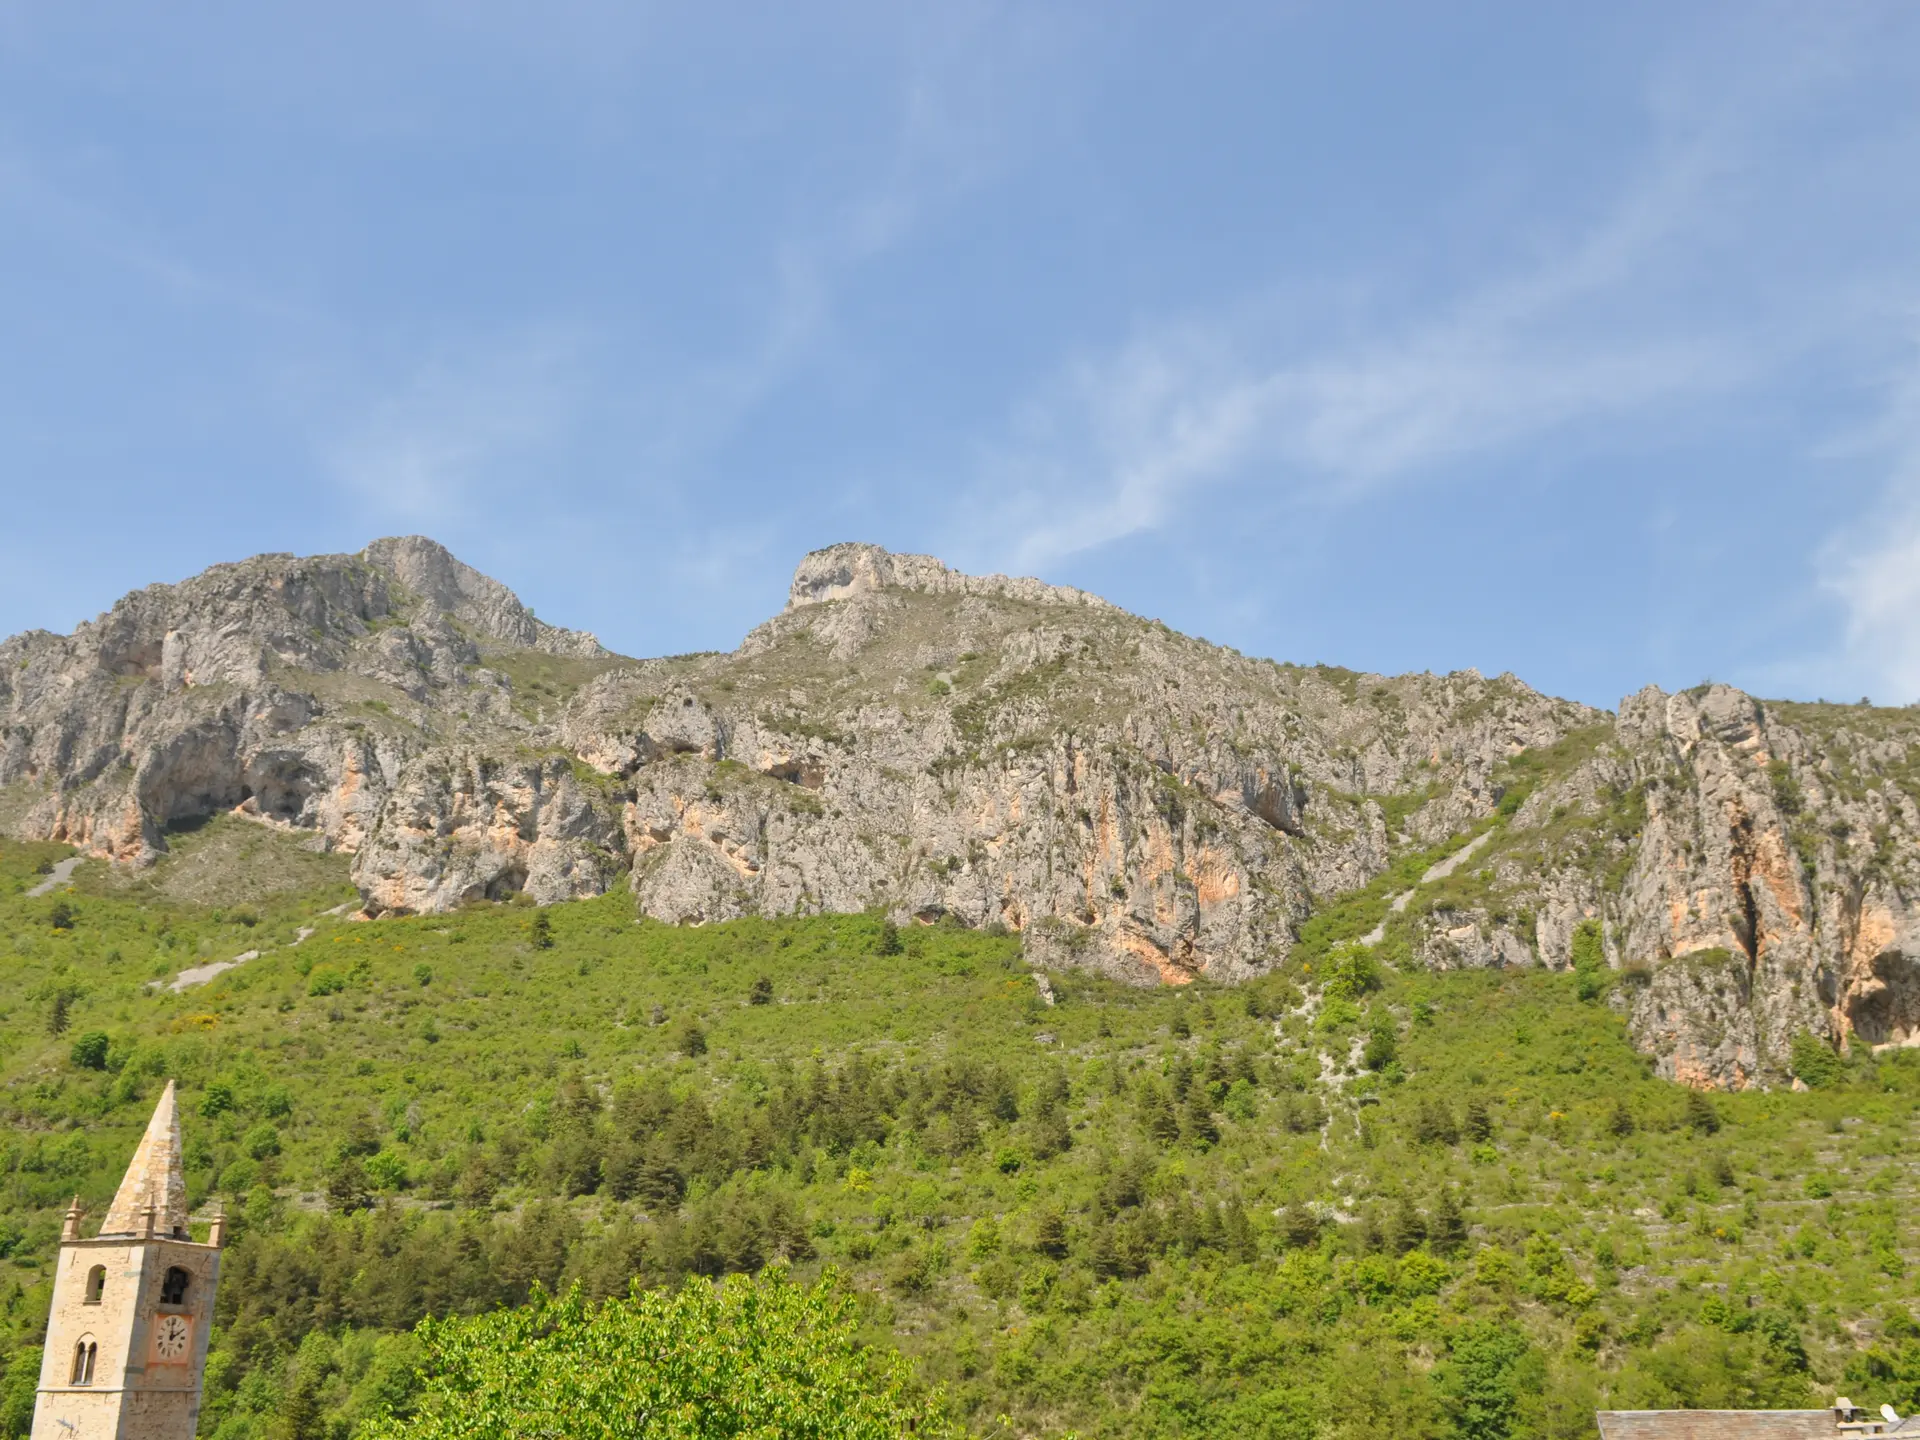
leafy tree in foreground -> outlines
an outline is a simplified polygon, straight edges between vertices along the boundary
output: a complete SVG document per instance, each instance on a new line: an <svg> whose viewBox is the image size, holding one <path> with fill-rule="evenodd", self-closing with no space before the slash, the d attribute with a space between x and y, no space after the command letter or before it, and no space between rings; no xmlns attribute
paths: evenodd
<svg viewBox="0 0 1920 1440"><path fill-rule="evenodd" d="M707 1440L711 1437L781 1436L804 1440L880 1440L884 1437L951 1435L936 1403L914 1395L906 1367L896 1356L863 1349L855 1339L851 1298L832 1273L812 1288L796 1285L777 1267L758 1279L735 1277L720 1285L694 1281L677 1292L635 1290L594 1306L576 1288L557 1300L539 1293L527 1307L475 1317L424 1321L417 1331L426 1351L420 1404L412 1418L386 1417L364 1432L375 1440L504 1440L562 1435L577 1440Z"/></svg>

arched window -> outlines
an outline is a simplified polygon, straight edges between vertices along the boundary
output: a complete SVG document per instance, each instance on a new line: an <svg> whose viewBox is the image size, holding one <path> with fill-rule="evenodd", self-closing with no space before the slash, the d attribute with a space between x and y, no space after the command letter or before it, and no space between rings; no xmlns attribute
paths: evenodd
<svg viewBox="0 0 1920 1440"><path fill-rule="evenodd" d="M102 1301L106 1272L104 1265L96 1265L89 1271L86 1284L83 1303L90 1305L99 1305Z"/></svg>
<svg viewBox="0 0 1920 1440"><path fill-rule="evenodd" d="M164 1305L175 1306L184 1305L191 1278L188 1271L183 1268L176 1266L168 1269L164 1278L159 1302Z"/></svg>
<svg viewBox="0 0 1920 1440"><path fill-rule="evenodd" d="M97 1343L89 1337L82 1337L76 1346L71 1375L70 1383L75 1386L87 1386L92 1382L97 1354Z"/></svg>

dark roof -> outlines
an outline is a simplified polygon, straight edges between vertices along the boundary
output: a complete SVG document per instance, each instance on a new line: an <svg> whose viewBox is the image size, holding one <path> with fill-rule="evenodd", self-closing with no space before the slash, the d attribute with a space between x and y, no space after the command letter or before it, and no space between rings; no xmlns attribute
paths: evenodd
<svg viewBox="0 0 1920 1440"><path fill-rule="evenodd" d="M1841 1432L1833 1408L1814 1410L1770 1411L1692 1410L1600 1411L1596 1415L1601 1440L1842 1440L1852 1440L1860 1431Z"/></svg>

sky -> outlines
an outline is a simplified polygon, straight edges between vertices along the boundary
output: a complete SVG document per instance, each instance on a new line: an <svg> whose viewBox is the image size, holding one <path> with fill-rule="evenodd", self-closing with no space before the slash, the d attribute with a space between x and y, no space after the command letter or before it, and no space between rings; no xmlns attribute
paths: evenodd
<svg viewBox="0 0 1920 1440"><path fill-rule="evenodd" d="M1909 0L1572 5L1379 3L670 5L592 0L153 5L0 0L0 631L69 630L133 588L262 551L353 551L381 534L427 533L513 588L542 615L636 656L728 647L778 608L803 553L848 538L1076 586L1246 653L1390 673L1475 667L1608 708L1634 689L1724 680L1766 696L1920 702L1920 7Z"/></svg>

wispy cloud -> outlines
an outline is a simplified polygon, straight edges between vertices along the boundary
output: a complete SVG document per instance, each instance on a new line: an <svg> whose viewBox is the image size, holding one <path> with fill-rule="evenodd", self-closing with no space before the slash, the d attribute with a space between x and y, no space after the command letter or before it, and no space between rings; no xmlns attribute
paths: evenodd
<svg viewBox="0 0 1920 1440"><path fill-rule="evenodd" d="M1592 234L1531 270L1494 280L1462 300L1356 344L1289 348L1231 319L1185 321L1151 330L1107 357L1078 362L1022 419L1016 440L991 455L983 487L1027 520L1012 560L1031 568L1162 525L1191 491L1258 467L1271 484L1347 497L1469 455L1496 449L1574 422L1632 411L1735 384L1759 361L1750 343L1733 334L1666 333L1658 326L1622 333L1602 317L1609 299L1689 228L1725 154L1718 135L1701 134L1669 149Z"/></svg>
<svg viewBox="0 0 1920 1440"><path fill-rule="evenodd" d="M1671 405L1749 387L1807 350L1833 321L1839 277L1825 276L1825 297L1776 286L1726 307L1686 303L1759 228L1769 236L1795 221L1754 179L1785 115L1845 77L1853 35L1788 28L1792 42L1673 61L1649 77L1646 102L1654 134L1642 163L1598 220L1550 252L1388 320L1362 320L1358 339L1255 318L1270 308L1261 298L1145 327L1112 352L1070 363L1019 414L1008 439L989 447L966 507L1002 521L980 546L996 559L1029 570L1161 527L1207 487L1241 483L1338 504L1575 426L1651 415ZM1711 64L1712 84L1693 71Z"/></svg>

